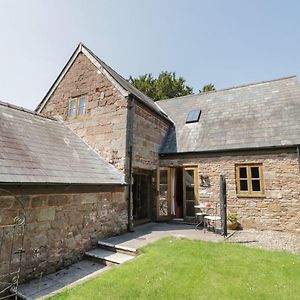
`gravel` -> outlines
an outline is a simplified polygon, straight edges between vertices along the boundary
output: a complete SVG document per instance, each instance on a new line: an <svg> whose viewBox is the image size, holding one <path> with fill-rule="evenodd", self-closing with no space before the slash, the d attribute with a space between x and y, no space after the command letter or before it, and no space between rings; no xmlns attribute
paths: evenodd
<svg viewBox="0 0 300 300"><path fill-rule="evenodd" d="M295 253L300 253L300 234L292 233L288 233L276 231L267 231L245 230L240 231L234 231L230 232L226 241L230 243L236 243L245 245L250 247L254 247L271 250L278 251L285 251Z"/></svg>

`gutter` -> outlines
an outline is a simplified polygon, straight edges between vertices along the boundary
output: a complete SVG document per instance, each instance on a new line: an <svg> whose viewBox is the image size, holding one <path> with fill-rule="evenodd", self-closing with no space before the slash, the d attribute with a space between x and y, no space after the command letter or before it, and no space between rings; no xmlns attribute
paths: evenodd
<svg viewBox="0 0 300 300"><path fill-rule="evenodd" d="M111 183L75 183L65 182L67 183L59 182L0 182L0 186L11 186L15 185L22 186L65 186L100 186L98 187L105 186L126 186L129 184L123 183L119 183L115 182Z"/></svg>
<svg viewBox="0 0 300 300"><path fill-rule="evenodd" d="M204 154L208 154L227 153L231 152L252 151L268 150L285 149L291 149L295 147L297 148L295 149L299 149L300 147L299 145L278 145L280 146L275 146L255 147L238 148L228 149L220 149L212 150L196 151L176 152L171 152L159 153L159 156L163 158L163 157L187 155ZM296 151L299 153L300 149Z"/></svg>

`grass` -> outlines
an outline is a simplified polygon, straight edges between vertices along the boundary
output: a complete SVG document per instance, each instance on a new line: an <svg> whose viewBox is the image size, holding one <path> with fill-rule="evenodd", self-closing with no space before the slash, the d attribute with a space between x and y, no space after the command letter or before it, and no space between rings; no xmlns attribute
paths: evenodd
<svg viewBox="0 0 300 300"><path fill-rule="evenodd" d="M208 299L300 299L300 256L282 252L273 252L250 248L240 245L221 243L212 243L182 239L178 240L166 238L141 249L143 255L132 261L111 270L98 277L53 297L52 300L72 299L111 299L115 300L121 299Z"/></svg>

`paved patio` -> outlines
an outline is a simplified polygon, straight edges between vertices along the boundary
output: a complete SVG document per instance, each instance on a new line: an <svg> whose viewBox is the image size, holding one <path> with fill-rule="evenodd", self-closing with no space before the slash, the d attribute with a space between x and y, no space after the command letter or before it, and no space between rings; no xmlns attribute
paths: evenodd
<svg viewBox="0 0 300 300"><path fill-rule="evenodd" d="M112 244L116 246L120 246L133 249L138 249L148 244L156 241L162 238L167 237L182 238L186 238L194 240L200 240L217 242L225 239L223 237L210 231L204 230L203 229L195 230L193 225L180 224L160 223L149 223L136 227L133 232L129 232L119 236L111 237L101 241Z"/></svg>

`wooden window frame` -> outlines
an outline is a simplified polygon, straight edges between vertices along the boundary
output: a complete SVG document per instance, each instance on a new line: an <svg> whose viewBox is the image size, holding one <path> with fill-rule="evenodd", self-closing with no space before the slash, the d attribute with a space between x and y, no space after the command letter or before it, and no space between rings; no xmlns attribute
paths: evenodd
<svg viewBox="0 0 300 300"><path fill-rule="evenodd" d="M263 165L260 163L249 163L247 164L236 164L235 167L236 187L236 191L237 197L249 197L253 198L258 197L265 197L265 189L264 182L263 169ZM247 180L248 190L246 191L241 191L240 182L240 168L246 168L247 178L244 178ZM259 178L252 178L251 173L251 167L258 167L259 171ZM252 180L259 180L260 184L260 191L253 191L252 186Z"/></svg>
<svg viewBox="0 0 300 300"><path fill-rule="evenodd" d="M171 191L171 168L169 167L161 167L157 169L157 192L158 190L157 198L157 207L156 211L157 215L157 219L160 220L170 219L171 213L171 197L170 199ZM166 171L167 173L167 215L160 215L160 175L160 171Z"/></svg>
<svg viewBox="0 0 300 300"><path fill-rule="evenodd" d="M187 218L186 213L186 204L187 206L186 200L187 202L186 195L186 183L185 172L188 171L193 171L194 173L194 204L197 205L199 204L199 186L198 182L199 172L198 165L183 165L183 205L184 213L183 211L184 217L185 219L190 217L189 215Z"/></svg>
<svg viewBox="0 0 300 300"><path fill-rule="evenodd" d="M77 97L74 97L69 100L68 109L68 118L70 119L81 118L85 116L87 112L86 107L87 101L85 97L81 96ZM81 99L85 100L84 111L86 113L82 114L79 114L80 103L80 99ZM70 116L71 106L71 104L74 99L75 101L75 114L74 116Z"/></svg>

